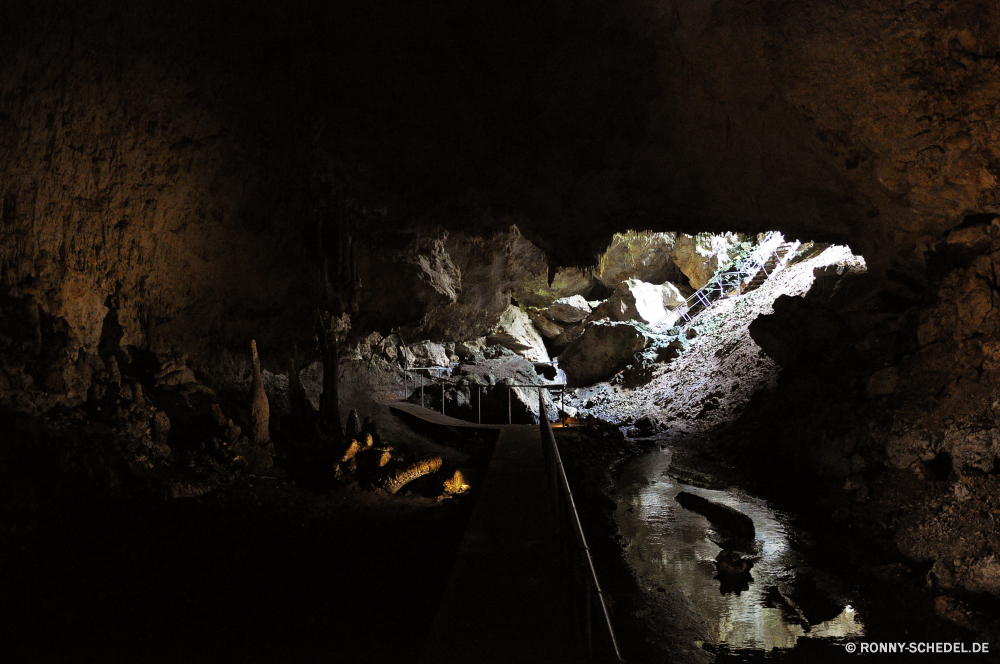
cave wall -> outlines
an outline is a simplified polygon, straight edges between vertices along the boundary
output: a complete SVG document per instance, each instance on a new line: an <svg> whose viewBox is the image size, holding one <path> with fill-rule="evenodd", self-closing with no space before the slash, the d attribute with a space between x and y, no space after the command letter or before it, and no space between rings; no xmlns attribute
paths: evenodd
<svg viewBox="0 0 1000 664"><path fill-rule="evenodd" d="M311 312L329 293L320 275L332 249L317 237L317 224L343 224L359 248L361 328L406 324L419 335L472 334L482 325L462 325L479 308L488 323L521 271L518 249L480 251L516 222L522 234L544 250L549 266L590 265L614 232L634 228L669 231L780 230L793 237L847 241L880 274L893 266L921 270L925 251L967 215L996 212L994 109L998 101L998 10L993 2L765 2L748 5L732 1L491 3L342 2L319 7L297 2L152 2L136 6L110 0L85 4L46 0L0 7L0 275L15 307L38 308L65 368L96 347L110 308L122 326L121 343L183 350L209 359L217 346L239 349L256 336L264 359L292 343L311 344ZM378 268L391 255L430 255L448 245L454 274L421 297L384 298L395 284L421 275ZM7 344L33 344L42 324ZM356 277L341 269L333 281Z"/></svg>

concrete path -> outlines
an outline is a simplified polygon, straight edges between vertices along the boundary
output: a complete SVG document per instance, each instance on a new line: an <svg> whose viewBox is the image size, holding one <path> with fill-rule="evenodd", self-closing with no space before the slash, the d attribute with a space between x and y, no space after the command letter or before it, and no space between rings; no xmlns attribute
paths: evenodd
<svg viewBox="0 0 1000 664"><path fill-rule="evenodd" d="M436 664L447 661L490 662L578 662L584 659L572 622L572 608L563 602L561 558L555 534L556 524L546 477L539 426L531 425L477 425L409 404L394 403L389 406L431 422L451 426L467 426L500 429L499 437L463 538L422 661Z"/></svg>

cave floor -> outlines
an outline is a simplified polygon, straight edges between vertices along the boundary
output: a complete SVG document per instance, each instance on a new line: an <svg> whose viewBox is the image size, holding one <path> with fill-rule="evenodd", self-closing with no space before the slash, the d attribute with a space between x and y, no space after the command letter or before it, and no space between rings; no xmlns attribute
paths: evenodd
<svg viewBox="0 0 1000 664"><path fill-rule="evenodd" d="M247 475L196 499L129 501L74 496L72 500L38 503L30 523L13 524L0 551L4 661L108 661L379 662L412 660L414 648L423 643L439 603L473 502L467 497L442 501L415 492L390 498L356 490L308 491L285 478Z"/></svg>

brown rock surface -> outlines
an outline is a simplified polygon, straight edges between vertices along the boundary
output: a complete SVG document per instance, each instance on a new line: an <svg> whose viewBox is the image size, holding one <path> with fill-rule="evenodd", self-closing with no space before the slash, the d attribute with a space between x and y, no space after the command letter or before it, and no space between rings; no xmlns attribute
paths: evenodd
<svg viewBox="0 0 1000 664"><path fill-rule="evenodd" d="M629 323L605 321L596 321L587 324L581 336L573 342L569 346L560 356L560 368L566 372L568 383L572 385L589 385L607 378L616 371L624 367L634 354L642 350L646 344L646 336Z"/></svg>

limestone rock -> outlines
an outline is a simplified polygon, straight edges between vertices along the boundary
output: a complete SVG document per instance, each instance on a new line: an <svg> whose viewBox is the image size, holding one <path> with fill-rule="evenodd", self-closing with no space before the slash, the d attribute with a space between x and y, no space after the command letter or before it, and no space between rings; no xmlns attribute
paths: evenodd
<svg viewBox="0 0 1000 664"><path fill-rule="evenodd" d="M441 344L427 340L412 344L407 347L406 364L409 367L420 367L439 366L446 367L450 365L450 358L444 346Z"/></svg>
<svg viewBox="0 0 1000 664"><path fill-rule="evenodd" d="M455 347L455 354L463 361L474 361L477 355L482 355L483 351L487 344L485 337L480 337L474 340L456 342Z"/></svg>
<svg viewBox="0 0 1000 664"><path fill-rule="evenodd" d="M564 370L569 384L577 386L593 384L608 377L628 363L634 354L642 350L646 343L646 336L633 325L621 322L596 321L588 324L579 338L571 344L560 356L560 368Z"/></svg>
<svg viewBox="0 0 1000 664"><path fill-rule="evenodd" d="M518 306L510 305L501 318L500 322L492 334L487 339L489 343L501 345L519 354L529 360L547 362L550 358L541 337L532 324L530 318Z"/></svg>
<svg viewBox="0 0 1000 664"><path fill-rule="evenodd" d="M261 375L261 367L255 340L251 340L251 347L253 374L251 386L251 402L252 442L260 444L270 440L269 429L269 416L270 410Z"/></svg>
<svg viewBox="0 0 1000 664"><path fill-rule="evenodd" d="M616 291L614 296L621 304L613 309L626 317L619 320L634 320L648 324L653 324L664 318L667 312L664 306L664 290L661 286L634 279L629 279L620 285Z"/></svg>
<svg viewBox="0 0 1000 664"><path fill-rule="evenodd" d="M457 469L451 478L445 481L443 485L443 490L446 495L454 495L467 492L471 488L468 482L465 474L461 469Z"/></svg>
<svg viewBox="0 0 1000 664"><path fill-rule="evenodd" d="M544 316L553 321L561 323L576 323L585 319L591 312L591 307L585 298L580 295L575 295L570 297L560 298L543 311Z"/></svg>
<svg viewBox="0 0 1000 664"><path fill-rule="evenodd" d="M673 261L690 281L692 288L698 289L705 285L715 274L730 261L729 251L739 242L739 237L735 234L714 235L709 233L700 233L695 236L681 234L677 236L672 255Z"/></svg>
<svg viewBox="0 0 1000 664"><path fill-rule="evenodd" d="M566 348L581 336L586 326L586 322L583 322L564 328L561 334L552 341L553 347L560 350Z"/></svg>
<svg viewBox="0 0 1000 664"><path fill-rule="evenodd" d="M513 296L519 304L532 307L546 307L558 299L575 295L584 295L590 292L594 285L594 278L591 268L561 268L556 271L551 286L548 282L547 271L537 274L532 277L521 282L513 291Z"/></svg>
<svg viewBox="0 0 1000 664"><path fill-rule="evenodd" d="M554 339L560 336L563 332L564 328L551 320L541 313L536 311L529 313L530 319L543 337L549 339Z"/></svg>
<svg viewBox="0 0 1000 664"><path fill-rule="evenodd" d="M390 494L395 494L406 484L422 476L435 472L440 469L442 462L441 457L433 457L414 464L403 470L398 471L396 474L386 480L383 485L384 490Z"/></svg>
<svg viewBox="0 0 1000 664"><path fill-rule="evenodd" d="M666 282L661 285L662 291L662 303L664 308L671 309L681 305L686 301L686 297L680 289L674 283Z"/></svg>
<svg viewBox="0 0 1000 664"><path fill-rule="evenodd" d="M675 233L629 232L615 234L610 245L600 259L594 277L603 285L613 289L628 279L638 279L649 282L661 283L667 280L676 269L671 263L670 259L675 245Z"/></svg>

